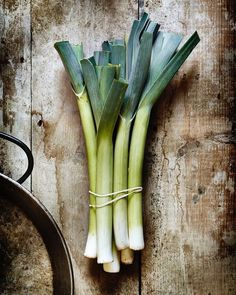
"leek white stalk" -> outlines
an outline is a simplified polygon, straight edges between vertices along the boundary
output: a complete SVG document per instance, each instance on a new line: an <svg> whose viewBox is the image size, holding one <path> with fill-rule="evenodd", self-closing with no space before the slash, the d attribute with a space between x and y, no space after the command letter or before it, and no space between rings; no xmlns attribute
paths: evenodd
<svg viewBox="0 0 236 295"><path fill-rule="evenodd" d="M127 249L123 249L121 252L121 262L124 264L129 265L133 263L134 259L134 251L129 248L125 248Z"/></svg>
<svg viewBox="0 0 236 295"><path fill-rule="evenodd" d="M120 270L120 253L117 249L113 240L112 249L113 261L110 263L104 263L103 265L103 269L105 272L112 273L118 273Z"/></svg>

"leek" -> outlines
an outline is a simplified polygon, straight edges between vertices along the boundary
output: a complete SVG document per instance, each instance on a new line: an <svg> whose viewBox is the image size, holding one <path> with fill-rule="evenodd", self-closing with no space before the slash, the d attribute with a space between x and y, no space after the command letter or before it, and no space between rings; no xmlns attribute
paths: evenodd
<svg viewBox="0 0 236 295"><path fill-rule="evenodd" d="M107 194L112 193L113 189L113 146L112 137L116 121L118 117L121 106L123 102L123 98L128 85L126 83L119 80L114 80L105 103L98 128L97 139L97 167L96 190L97 194ZM101 208L97 208L96 221L97 219L97 259L98 263L108 263L113 261L112 248L112 205L108 205ZM111 200L111 197L96 198L96 205L101 205Z"/></svg>
<svg viewBox="0 0 236 295"><path fill-rule="evenodd" d="M72 45L67 41L55 42L55 47L59 54L70 79L73 90L76 94L85 141L88 166L90 189L89 202L90 202L88 235L84 255L91 258L97 258L97 262L103 264L104 271L113 273L120 271L120 261L125 264L133 264L134 254L133 250L140 250L144 248L142 209L142 193L136 189L142 187L142 172L146 138L152 108L165 88L199 41L199 37L196 31L178 51L183 36L178 34L159 31L159 24L150 20L148 14L144 13L141 20L134 20L128 40L118 39L102 42L102 51L94 51L94 55L85 59L82 45Z"/></svg>
<svg viewBox="0 0 236 295"><path fill-rule="evenodd" d="M70 78L73 89L76 94L80 114L81 122L85 140L86 149L88 164L89 182L91 191L95 191L96 185L96 153L97 149L96 144L96 132L94 122L93 115L86 88L85 87L80 63L80 59L83 58L83 50L82 45L77 45L73 46L67 41L56 42L54 45L60 56L67 72ZM84 255L90 258L96 258L97 254L96 233L96 213L95 208L91 207L89 211L89 226L87 240ZM89 200L90 204L94 205L96 204L96 200L94 196L90 194Z"/></svg>
<svg viewBox="0 0 236 295"><path fill-rule="evenodd" d="M154 76L152 79L152 83L150 83L148 89L145 90L140 102L134 124L131 140L129 158L129 165L128 184L129 188L142 185L142 172L145 144L151 109L165 88L168 84L194 48L200 40L196 31L182 47L170 60L164 68L154 72ZM128 215L129 237L130 248L134 250L140 250L144 248L142 211L142 192L134 193L128 197ZM171 57L170 53L169 57Z"/></svg>

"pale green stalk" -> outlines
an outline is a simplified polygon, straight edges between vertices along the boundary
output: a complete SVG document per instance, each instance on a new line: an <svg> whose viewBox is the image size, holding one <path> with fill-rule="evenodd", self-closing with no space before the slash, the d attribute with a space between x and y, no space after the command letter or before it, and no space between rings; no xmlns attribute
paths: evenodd
<svg viewBox="0 0 236 295"><path fill-rule="evenodd" d="M100 138L98 139L97 146L97 172L96 189L96 193L101 194L107 194L112 192L113 183L112 179L113 175L113 151L112 134L105 134ZM97 263L107 263L113 261L112 248L112 205L108 205L101 208L97 208L97 246L98 253L97 254ZM106 202L111 200L111 197L96 197L96 205L100 205Z"/></svg>
<svg viewBox="0 0 236 295"><path fill-rule="evenodd" d="M88 91L84 90L81 95L77 95L77 101L79 109L80 114L81 122L83 129L84 136L86 148L87 157L88 165L88 169L90 189L91 191L95 192L96 188L96 133L94 124L92 111L90 105L88 98L87 92ZM97 254L96 255L97 250L96 243L96 209L90 206L89 215L89 224L87 240L84 255L90 258L96 258ZM96 198L91 193L89 199L91 205L96 205Z"/></svg>
<svg viewBox="0 0 236 295"><path fill-rule="evenodd" d="M98 127L97 140L97 166L96 189L96 193L102 195L112 193L113 189L113 143L112 138L113 132L124 96L126 89L128 85L122 81L114 79L106 100L104 106ZM97 259L98 263L109 263L113 261L112 248L112 205L107 205L97 209L96 215L97 233ZM111 200L111 195L106 197L96 197L96 205L101 205Z"/></svg>
<svg viewBox="0 0 236 295"><path fill-rule="evenodd" d="M114 192L119 191L127 188L128 182L128 173L127 169L128 165L128 158L129 138L130 128L131 122L128 122L121 117L120 120L116 138L114 154ZM128 229L127 208L127 200L128 199L124 198L114 203L113 208L113 219L114 223L113 224L116 243L117 249L121 250L129 247Z"/></svg>
<svg viewBox="0 0 236 295"><path fill-rule="evenodd" d="M146 138L150 115L151 108L147 107L143 107L137 112L135 121L132 133L132 138L131 140L130 151L128 185L129 188L140 186L142 186L142 171ZM134 250L140 250L144 248L143 230L142 209L142 192L132 194L128 198L128 216L129 238L129 247Z"/></svg>

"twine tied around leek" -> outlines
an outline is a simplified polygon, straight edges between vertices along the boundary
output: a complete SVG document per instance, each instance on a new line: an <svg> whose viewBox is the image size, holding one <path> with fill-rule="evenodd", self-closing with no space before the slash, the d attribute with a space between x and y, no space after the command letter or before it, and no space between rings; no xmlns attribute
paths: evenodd
<svg viewBox="0 0 236 295"><path fill-rule="evenodd" d="M110 201L103 203L99 205L89 204L89 207L96 208L101 208L105 206L109 205L116 202L117 201L127 197L135 193L141 192L144 189L141 187L132 187L134 188L130 188L114 192L105 194L98 194L89 190L89 193L96 197L102 198L105 197L113 197L114 195L118 195L122 193L124 193L123 195L119 196L118 196L114 198Z"/></svg>

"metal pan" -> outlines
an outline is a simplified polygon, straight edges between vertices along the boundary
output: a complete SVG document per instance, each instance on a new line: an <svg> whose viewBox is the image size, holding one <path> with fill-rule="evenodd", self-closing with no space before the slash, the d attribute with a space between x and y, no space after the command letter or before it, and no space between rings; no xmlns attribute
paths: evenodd
<svg viewBox="0 0 236 295"><path fill-rule="evenodd" d="M10 141L21 147L26 153L28 160L28 168L22 177L17 182L8 177L0 173L0 192L1 190L0 198L5 198L20 207L33 223L37 229L43 240L47 249L51 262L53 274L53 294L60 295L74 295L74 282L72 265L70 255L64 238L57 224L44 205L20 184L31 174L33 167L33 157L30 150L28 148L24 143L13 137L2 132L0 132L0 137Z"/></svg>

